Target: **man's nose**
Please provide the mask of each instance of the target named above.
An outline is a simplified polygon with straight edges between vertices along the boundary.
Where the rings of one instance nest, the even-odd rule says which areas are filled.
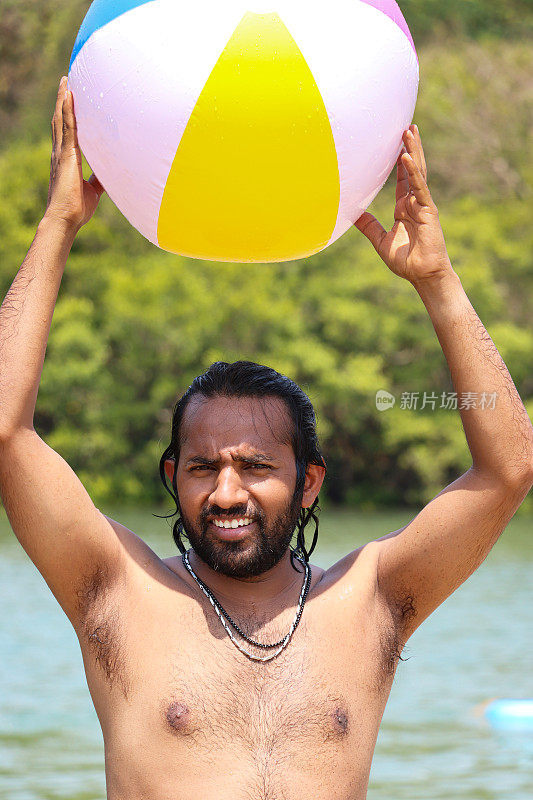
[[[215,487],[209,498],[210,503],[221,508],[229,508],[234,505],[245,504],[248,502],[248,494],[243,486],[239,475],[237,471],[234,467],[229,466],[222,468],[218,474]]]

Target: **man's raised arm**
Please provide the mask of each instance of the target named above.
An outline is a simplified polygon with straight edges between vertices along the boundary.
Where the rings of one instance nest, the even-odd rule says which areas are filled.
[[[399,157],[394,227],[388,233],[372,215],[364,213],[355,225],[367,236],[390,269],[413,284],[428,311],[449,367],[453,384],[458,395],[468,392],[495,395],[495,403],[460,407],[463,426],[472,458],[471,468],[443,490],[405,527],[378,540],[378,583],[383,596],[400,611],[406,609],[402,624],[405,640],[426,617],[480,565],[533,484],[533,427],[504,362],[472,306],[448,257],[436,207],[428,190],[426,165],[417,127],[412,126],[404,135],[406,152]]]
[[[83,180],[81,157],[78,145],[72,95],[66,91],[66,78],[60,84],[52,126],[53,148],[47,208],[27,255],[0,308],[0,493],[12,527],[20,542],[43,576],[75,627],[84,613],[80,603],[84,583],[92,584],[97,577],[101,585],[117,574],[122,554],[122,547],[114,529],[104,515],[95,507],[78,478],[65,461],[42,441],[33,428],[34,411],[52,317],[63,272],[76,233],[90,219],[96,208],[103,189],[93,174],[88,182]]]

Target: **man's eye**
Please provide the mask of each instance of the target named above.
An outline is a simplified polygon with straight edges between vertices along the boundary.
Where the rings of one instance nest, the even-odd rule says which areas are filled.
[[[252,463],[247,466],[247,468],[256,469],[271,469],[271,466],[266,464],[258,463]]]
[[[212,469],[212,465],[197,465],[190,468],[190,471],[203,471]]]

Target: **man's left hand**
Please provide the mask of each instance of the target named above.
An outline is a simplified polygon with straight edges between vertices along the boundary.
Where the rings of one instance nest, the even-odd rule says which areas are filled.
[[[389,233],[372,214],[364,212],[354,225],[368,238],[382,259],[393,272],[415,284],[426,279],[448,274],[453,271],[447,251],[436,205],[433,201],[427,183],[427,169],[419,132],[416,125],[412,125],[403,134],[404,149],[398,158],[397,169],[396,204],[394,214],[395,223]]]

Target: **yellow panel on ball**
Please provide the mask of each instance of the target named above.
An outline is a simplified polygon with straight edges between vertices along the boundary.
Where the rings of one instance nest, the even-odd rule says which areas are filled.
[[[166,184],[159,213],[157,234],[160,247],[183,255],[219,261],[265,262],[280,261],[308,256],[321,250],[329,241],[336,223],[340,192],[337,156],[329,119],[321,96],[312,74],[296,43],[278,15],[246,13],[221,54],[202,90],[180,141]]]

